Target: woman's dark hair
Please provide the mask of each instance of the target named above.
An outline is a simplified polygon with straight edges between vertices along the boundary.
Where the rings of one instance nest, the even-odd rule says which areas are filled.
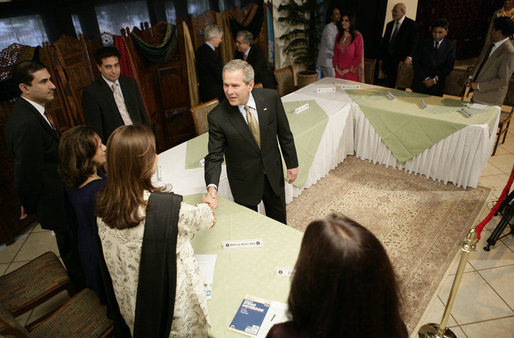
[[[78,188],[90,175],[94,174],[95,166],[93,158],[97,151],[98,144],[101,140],[92,127],[83,125],[71,128],[64,132],[60,138],[59,147],[59,163],[58,172],[63,183],[68,187],[72,189]]]
[[[289,310],[296,325],[310,337],[400,337],[407,333],[400,315],[400,296],[392,265],[383,246],[371,232],[351,219],[341,215],[332,214],[325,219],[310,223],[305,232],[293,277],[288,302]]]
[[[355,17],[353,14],[349,13],[345,13],[341,12],[341,21],[339,21],[336,25],[337,28],[339,33],[337,41],[338,44],[341,38],[344,34],[344,30],[342,26],[342,21],[345,15],[346,16],[347,16],[350,22],[349,32],[351,36],[351,40],[350,42],[351,44],[354,40],[355,36]]]
[[[155,135],[148,128],[142,125],[128,125],[117,128],[110,136],[107,143],[107,162],[109,173],[109,178],[104,188],[98,193],[97,198],[96,214],[111,228],[124,229],[136,226],[145,218],[139,214],[139,206],[147,206],[144,197],[144,191],[160,191],[153,186],[151,180],[156,159]]]

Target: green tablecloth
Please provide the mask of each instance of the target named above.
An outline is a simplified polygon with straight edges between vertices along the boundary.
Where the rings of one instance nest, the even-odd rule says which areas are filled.
[[[299,168],[298,176],[293,184],[299,188],[303,187],[313,162],[316,153],[319,147],[320,142],[328,122],[328,117],[321,107],[313,100],[297,101],[283,103],[289,122],[291,130],[294,136],[295,143],[299,164]],[[296,115],[293,110],[307,103],[309,104],[309,109]]]
[[[208,302],[209,313],[211,324],[211,336],[216,337],[241,337],[241,335],[227,329],[243,298],[247,295],[280,302],[287,303],[290,285],[290,278],[275,277],[275,267],[288,267],[293,268],[297,258],[303,233],[243,207],[219,196],[220,206],[216,211],[217,223],[212,229],[195,234],[192,243],[196,254],[217,254],[216,264],[212,292],[212,297]],[[254,239],[260,237],[263,241],[263,247],[259,248],[239,249],[222,249],[222,241],[229,240]],[[195,204],[201,201],[200,195],[185,196],[185,202]]]
[[[284,106],[294,138],[299,162],[299,171],[297,179],[293,184],[300,188],[303,186],[310,170],[315,155],[318,149],[321,138],[325,130],[329,118],[319,105],[313,100],[304,101],[286,102]],[[208,133],[206,133],[187,141],[186,160],[186,169],[192,169],[200,167],[200,160],[204,158],[208,152],[207,143],[208,145]],[[305,104],[309,102],[309,109],[304,111],[299,114],[294,114],[294,109]]]
[[[493,107],[483,110],[470,109],[474,114],[472,118],[467,118],[457,111],[465,105],[462,101],[410,92],[390,89],[360,89],[345,91],[355,103],[356,102],[383,141],[400,162],[405,162],[447,137],[466,126],[488,124],[490,136],[499,111]],[[385,95],[388,90],[397,98],[391,101]],[[424,111],[419,103],[422,98],[428,106]]]
[[[187,140],[186,160],[186,169],[192,169],[196,168],[201,167],[200,161],[208,154],[208,132],[198,136],[188,141]]]

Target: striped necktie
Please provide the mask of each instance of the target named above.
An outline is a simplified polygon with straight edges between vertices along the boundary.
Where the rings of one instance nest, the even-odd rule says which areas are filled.
[[[248,105],[244,105],[244,108],[246,112],[246,116],[248,125],[251,132],[260,150],[261,145],[260,138],[260,131],[258,122],[251,112],[250,111]]]

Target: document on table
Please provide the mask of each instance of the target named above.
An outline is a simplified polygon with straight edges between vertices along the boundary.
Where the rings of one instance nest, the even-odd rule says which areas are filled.
[[[206,298],[211,300],[212,294],[212,287],[214,275],[215,266],[217,255],[215,254],[196,254],[195,257],[199,267],[201,278],[203,280],[206,291]]]

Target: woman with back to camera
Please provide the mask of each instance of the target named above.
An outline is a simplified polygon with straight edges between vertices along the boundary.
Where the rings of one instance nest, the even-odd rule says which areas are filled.
[[[105,260],[113,282],[114,291],[123,316],[133,337],[182,337],[186,336],[207,337],[209,327],[204,287],[199,272],[193,249],[188,236],[192,233],[214,226],[215,218],[207,197],[203,197],[203,203],[193,206],[182,202],[182,196],[163,192],[153,186],[151,179],[157,168],[157,159],[154,134],[142,125],[121,126],[112,133],[107,144],[107,160],[109,168],[109,181],[99,194],[97,203],[98,229]]]
[[[62,134],[59,144],[59,155],[60,161],[58,170],[62,181],[65,185],[65,200],[68,225],[78,249],[85,280],[85,286],[95,291],[102,304],[106,303],[105,293],[100,273],[97,246],[97,236],[95,211],[96,197],[97,192],[105,185],[105,175],[102,170],[106,162],[105,147],[92,127],[83,125],[70,128]]]
[[[341,21],[336,24],[339,33],[337,34],[334,47],[333,62],[336,78],[338,78],[360,82],[364,82],[364,49],[363,38],[360,32],[356,31],[353,15],[347,14],[341,14]]]
[[[305,232],[292,280],[288,303],[292,321],[273,326],[266,337],[343,337],[347,338],[360,337],[408,337],[408,333],[400,315],[400,297],[392,265],[382,245],[371,232],[354,221],[344,216],[332,214],[325,219],[311,222]]]

